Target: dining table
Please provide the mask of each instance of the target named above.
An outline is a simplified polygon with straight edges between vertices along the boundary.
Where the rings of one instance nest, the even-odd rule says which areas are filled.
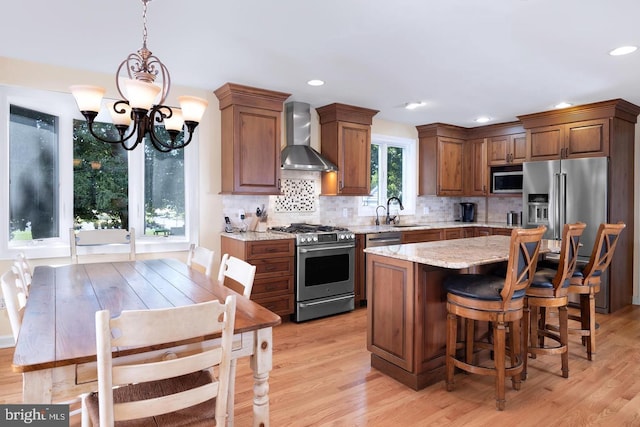
[[[276,314],[237,293],[176,259],[168,258],[115,262],[106,262],[35,267],[29,297],[24,310],[22,326],[15,347],[12,370],[23,375],[23,404],[49,404],[76,398],[81,394],[97,390],[95,314],[99,310],[108,309],[114,318],[123,310],[163,308],[188,305],[214,300],[224,301],[227,295],[235,294],[237,300],[232,359],[248,358],[253,375],[253,422],[255,426],[269,426],[268,380],[272,365],[272,328],[281,323],[281,318]],[[157,347],[113,348],[114,364],[119,358],[151,361],[188,353],[197,347],[219,345],[219,334]],[[233,424],[233,396],[230,396],[228,426]]]

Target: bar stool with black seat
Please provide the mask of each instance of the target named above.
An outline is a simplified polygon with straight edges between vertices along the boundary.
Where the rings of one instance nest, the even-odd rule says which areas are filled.
[[[513,388],[519,390],[523,368],[520,326],[523,315],[524,299],[525,293],[534,276],[542,237],[547,227],[542,226],[534,229],[513,229],[511,236],[506,278],[491,275],[475,274],[452,275],[445,280],[444,285],[447,292],[446,386],[448,392],[454,389],[454,373],[455,367],[474,374],[495,376],[495,384],[496,406],[498,410],[505,410],[505,377],[511,377]],[[457,358],[457,322],[458,316],[465,320],[465,343],[464,360]],[[490,322],[492,335],[490,340],[480,340],[475,337],[474,325],[476,321]],[[493,362],[487,361],[493,366],[483,366],[479,355],[475,354],[476,349],[493,351]],[[509,344],[510,366],[506,365],[507,353],[507,329],[509,329]]]
[[[554,269],[545,268],[537,271],[531,284],[526,290],[523,324],[523,340],[525,347],[524,355],[530,354],[533,359],[539,354],[554,355],[561,354],[561,362],[562,376],[567,379],[569,373],[568,360],[568,292],[570,281],[577,264],[580,237],[586,227],[585,223],[579,223],[572,224],[564,224],[558,268]],[[558,327],[554,328],[547,324],[547,309],[558,309]],[[522,378],[526,379],[527,373],[528,357],[524,357],[524,365]],[[553,342],[545,345],[545,337]]]
[[[620,235],[625,227],[624,223],[620,222],[616,224],[604,223],[600,225],[596,235],[596,240],[588,263],[582,268],[578,265],[571,280],[568,290],[569,295],[575,294],[580,296],[580,315],[569,315],[569,320],[580,321],[580,328],[569,328],[569,334],[577,334],[582,336],[582,342],[586,347],[588,360],[592,360],[596,352],[595,333],[596,329],[595,314],[595,295],[600,291],[601,279],[612,259]]]

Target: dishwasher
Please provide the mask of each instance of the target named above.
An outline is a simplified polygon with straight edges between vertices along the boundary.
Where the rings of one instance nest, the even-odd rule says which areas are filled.
[[[365,248],[372,247],[392,245],[398,245],[402,243],[401,238],[401,232],[397,231],[388,231],[390,232],[372,233],[366,234]]]
[[[397,231],[388,231],[390,232],[372,233],[366,234],[365,239],[365,248],[392,245],[400,245],[402,242],[402,236],[401,232]],[[365,275],[364,294],[364,298],[361,303],[362,304],[366,305],[366,297],[367,293],[366,284],[366,260],[364,269]]]

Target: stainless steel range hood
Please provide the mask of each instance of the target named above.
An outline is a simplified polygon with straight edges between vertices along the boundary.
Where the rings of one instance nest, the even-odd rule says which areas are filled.
[[[310,146],[310,131],[311,121],[310,104],[301,102],[290,102],[285,104],[286,146],[281,153],[281,165],[282,169],[313,171],[337,171],[338,169],[336,165],[324,157]]]

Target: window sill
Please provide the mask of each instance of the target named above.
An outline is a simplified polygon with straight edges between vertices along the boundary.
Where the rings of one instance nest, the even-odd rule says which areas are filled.
[[[8,248],[8,253],[4,254],[1,258],[8,259],[13,259],[18,253],[23,252],[28,259],[41,259],[70,257],[70,248],[68,244],[60,242],[48,241],[29,241],[29,244],[13,245]],[[142,254],[149,253],[158,253],[171,252],[188,251],[190,243],[185,237],[140,237],[136,239],[136,253]]]

